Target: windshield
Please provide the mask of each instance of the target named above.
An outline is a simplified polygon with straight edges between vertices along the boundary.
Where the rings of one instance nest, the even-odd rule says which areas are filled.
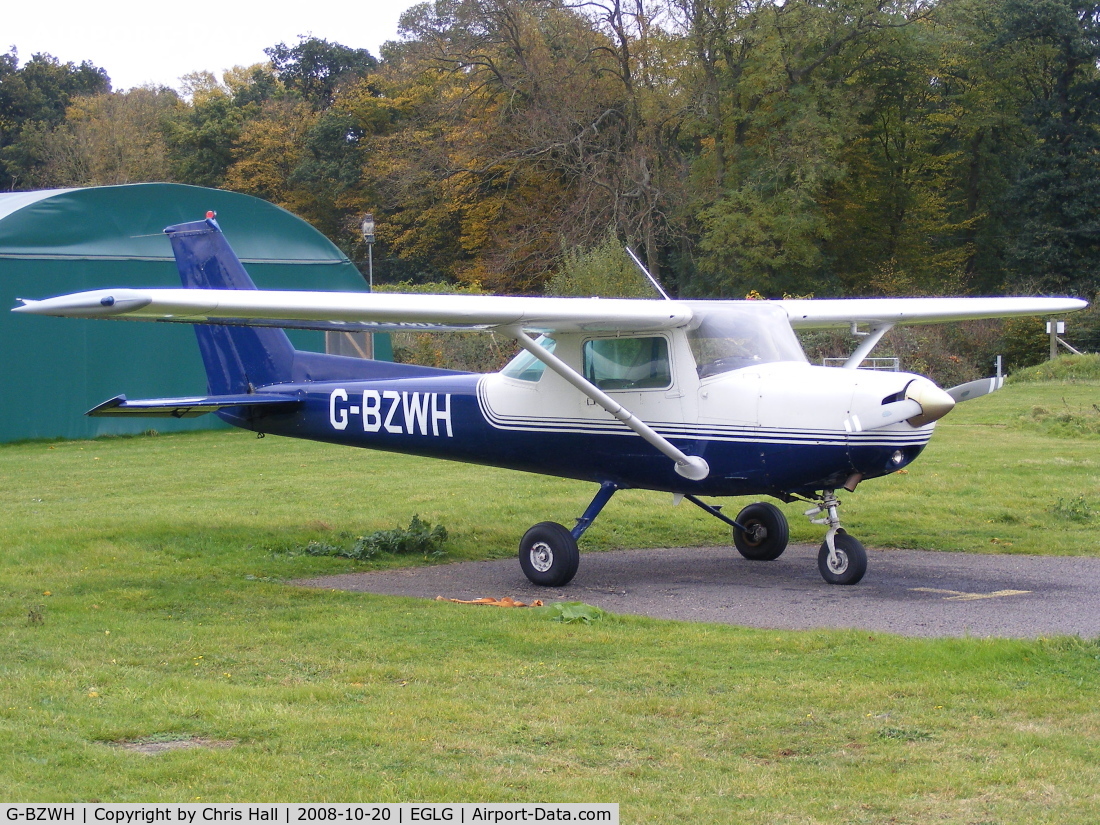
[[[546,369],[545,364],[526,350],[521,350],[501,372],[505,376],[515,379],[532,382],[538,382]],[[553,353],[557,341],[546,336],[541,336],[535,340],[547,351]]]
[[[701,323],[687,333],[700,378],[768,362],[787,361],[806,362],[806,357],[784,311],[780,308],[763,302],[762,303],[728,304],[719,305],[693,304],[692,308]]]

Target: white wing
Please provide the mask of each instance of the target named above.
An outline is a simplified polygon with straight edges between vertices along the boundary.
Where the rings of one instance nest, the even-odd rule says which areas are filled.
[[[787,312],[793,327],[806,329],[847,327],[853,323],[868,323],[873,325],[938,323],[998,317],[1059,314],[1084,309],[1087,305],[1086,301],[1069,298],[1014,297],[968,298],[934,298],[801,299],[792,299],[777,301]]]
[[[682,302],[626,299],[520,297],[339,292],[188,289],[106,289],[25,302],[12,311],[71,317],[119,318],[139,320],[169,320],[195,323],[218,322],[286,321],[288,326],[308,326],[310,322],[321,322],[320,328],[367,325],[377,330],[418,328],[427,330],[517,328],[538,332],[561,331],[650,331],[685,326],[693,319],[692,310]]]
[[[602,331],[641,332],[689,326],[699,310],[714,311],[725,305],[754,306],[756,301],[676,301],[627,299],[521,297],[342,292],[191,289],[137,289],[121,288],[89,291],[37,301],[24,299],[15,312],[61,316],[301,327],[324,329],[375,329],[471,330],[513,327],[535,332]],[[846,327],[853,323],[880,325],[935,323],[1006,316],[1060,314],[1085,308],[1086,301],[1068,298],[1005,298],[794,299],[766,303],[784,309],[795,328]]]

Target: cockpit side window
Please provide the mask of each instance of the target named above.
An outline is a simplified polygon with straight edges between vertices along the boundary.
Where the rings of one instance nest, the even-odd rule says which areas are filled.
[[[524,349],[508,363],[502,371],[502,374],[510,378],[535,383],[540,380],[546,369],[546,365]],[[557,342],[548,336],[541,336],[535,341],[548,352],[553,353]]]
[[[763,304],[757,307],[732,305],[701,312],[701,323],[687,334],[700,378],[766,363],[785,361],[807,362],[806,356],[784,312]]]
[[[586,341],[583,348],[584,376],[602,390],[665,389],[672,384],[668,342],[664,337],[652,337],[596,339]]]

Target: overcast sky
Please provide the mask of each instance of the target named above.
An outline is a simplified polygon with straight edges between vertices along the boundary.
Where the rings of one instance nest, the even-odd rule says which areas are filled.
[[[404,10],[416,4],[416,0],[298,0],[294,2],[225,0],[213,2],[173,3],[162,0],[61,0],[36,3],[25,0],[8,0],[0,14],[0,53],[16,47],[21,65],[38,52],[47,52],[63,62],[79,63],[86,60],[107,71],[116,91],[150,83],[180,88],[180,76],[195,71],[210,70],[220,79],[222,71],[235,65],[250,65],[267,59],[262,49],[280,43],[295,44],[299,35],[310,35],[354,48],[366,48],[377,58],[381,44],[396,38],[398,19]]]

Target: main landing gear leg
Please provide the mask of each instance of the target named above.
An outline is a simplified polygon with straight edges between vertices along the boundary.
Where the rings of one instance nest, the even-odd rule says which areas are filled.
[[[578,519],[575,527],[571,530],[555,522],[543,522],[532,527],[524,536],[519,545],[519,557],[521,568],[528,579],[534,584],[550,587],[561,587],[568,583],[576,574],[579,564],[578,540],[593,522],[619,487],[612,483],[604,483],[582,516]]]
[[[720,512],[719,508],[708,504],[691,495],[686,495],[685,499],[732,527],[732,533],[735,546],[742,556],[751,561],[769,561],[777,559],[785,550],[789,541],[789,526],[783,513],[778,507],[766,502],[757,502],[749,505],[742,509],[736,520],[729,518]]]
[[[806,511],[805,515],[810,517],[813,524],[827,524],[829,528],[818,554],[818,566],[823,579],[830,584],[850,585],[858,583],[864,576],[867,566],[867,554],[862,544],[851,536],[841,527],[838,512],[839,502],[833,489],[825,489],[822,494],[820,505]],[[822,513],[826,514],[821,518],[812,518]]]

